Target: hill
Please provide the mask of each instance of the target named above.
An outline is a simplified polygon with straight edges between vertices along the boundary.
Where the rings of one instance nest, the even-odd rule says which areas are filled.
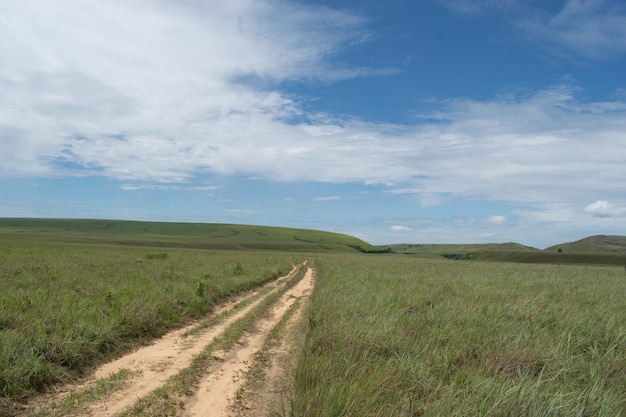
[[[563,243],[546,248],[545,251],[554,251],[583,253],[596,253],[600,252],[609,253],[626,253],[626,236],[599,235],[595,235],[576,241]]]
[[[496,243],[480,244],[396,244],[380,246],[381,249],[387,249],[394,253],[405,254],[439,255],[458,259],[472,253],[487,251],[537,251],[538,249],[522,245],[518,243],[509,242],[497,244]]]
[[[304,229],[262,226],[208,223],[189,223],[108,220],[72,219],[0,218],[0,234],[18,236],[28,236],[29,238],[77,243],[116,244],[139,246],[176,247],[210,249],[228,249],[233,250],[252,249],[299,251],[378,252],[377,248],[355,237],[337,233]]]
[[[380,246],[395,253],[422,256],[434,256],[457,260],[467,260],[524,263],[570,264],[599,265],[626,265],[626,237],[614,236],[594,236],[575,242],[557,245],[541,250],[516,243],[488,244],[403,244]]]

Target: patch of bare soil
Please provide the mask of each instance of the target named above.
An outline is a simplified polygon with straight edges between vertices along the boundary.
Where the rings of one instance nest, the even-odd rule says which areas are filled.
[[[228,327],[251,310],[267,296],[266,294],[229,316],[219,325],[200,330],[201,324],[196,323],[169,333],[154,343],[99,368],[90,380],[85,382],[79,387],[67,387],[37,403],[44,405],[35,408],[45,413],[46,404],[53,404],[70,395],[70,392],[85,391],[96,384],[99,379],[105,378],[122,370],[129,370],[129,379],[123,388],[110,394],[107,398],[88,404],[84,415],[99,417],[114,416],[130,408],[140,399],[165,384],[167,380],[190,365],[194,357],[200,353],[216,338],[223,334]],[[185,416],[233,416],[234,397],[252,360],[253,355],[263,344],[269,332],[296,300],[309,294],[313,285],[313,272],[308,268],[305,277],[278,300],[268,318],[258,323],[255,330],[241,339],[238,345],[226,352],[215,352],[214,356],[219,359],[212,368],[207,370],[206,377],[200,383],[195,394],[186,403],[178,415]],[[289,274],[274,281],[259,289],[228,303],[217,310],[215,314],[230,310],[262,292],[264,288],[281,286],[299,270],[296,266]]]

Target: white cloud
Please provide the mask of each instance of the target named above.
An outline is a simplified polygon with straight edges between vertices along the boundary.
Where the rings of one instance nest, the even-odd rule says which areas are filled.
[[[133,184],[122,184],[120,188],[127,191],[133,191],[145,189],[149,190],[170,191],[211,191],[216,190],[222,188],[222,186],[203,186],[181,185],[152,184],[152,183],[137,183]]]
[[[290,2],[265,0],[165,1],[160,0],[89,2],[70,0],[43,0],[36,2],[4,2],[0,4],[0,50],[3,58],[0,67],[0,172],[7,175],[63,175],[58,168],[69,162],[93,173],[121,179],[173,182],[187,180],[199,170],[233,171],[241,169],[230,154],[246,148],[246,137],[257,124],[267,132],[300,112],[290,97],[271,89],[272,84],[286,80],[334,79],[368,75],[379,70],[363,68],[346,70],[325,60],[345,45],[363,37],[362,18],[344,12],[323,8],[312,8]],[[249,126],[236,133],[241,124]]]
[[[487,221],[492,224],[501,224],[506,222],[507,220],[508,219],[504,216],[500,215],[493,215],[488,218]]]
[[[549,47],[552,53],[559,55],[569,54],[590,59],[606,59],[626,52],[626,9],[623,4],[613,1],[585,0],[568,0],[557,15],[535,14],[533,19],[526,20],[518,23],[527,36],[545,47]]]
[[[341,197],[337,196],[324,196],[320,197],[317,197],[313,198],[313,201],[320,202],[328,201],[332,201],[341,200]]]
[[[223,211],[230,214],[239,215],[251,215],[256,213],[256,209],[242,208],[226,208],[228,209],[223,209]]]
[[[587,205],[584,209],[585,212],[597,217],[609,218],[612,217],[626,217],[626,207],[618,207],[608,201],[604,200],[598,200],[591,204]]]
[[[541,1],[499,0],[438,0],[448,9],[460,15],[472,18],[481,18],[489,15],[501,18],[519,30],[518,35],[536,44],[552,55],[563,58],[580,58],[596,60],[603,60],[615,57],[626,52],[626,8],[620,0],[566,0],[558,11],[548,11],[550,6]]]
[[[520,4],[519,0],[439,0],[444,6],[457,13],[471,17],[477,17],[489,12],[505,12],[507,13],[517,11],[519,8]]]
[[[418,115],[413,125],[369,123],[353,118],[307,113],[299,100],[278,88],[284,80],[327,80],[391,72],[384,69],[347,69],[331,61],[337,51],[351,43],[361,41],[367,32],[362,18],[341,11],[311,8],[299,3],[260,0],[168,1],[155,0],[92,2],[73,0],[43,0],[35,2],[2,2],[0,6],[0,173],[5,178],[15,175],[31,176],[98,175],[122,181],[125,189],[172,187],[190,188],[189,184],[206,174],[235,174],[279,181],[354,182],[385,185],[391,193],[413,195],[423,208],[465,198],[525,204],[520,216],[535,223],[550,220],[568,225],[585,214],[579,209],[589,202],[589,195],[602,195],[610,201],[622,198],[626,166],[618,149],[622,149],[626,132],[626,96],[595,102],[579,100],[580,89],[568,82],[537,91],[516,91],[485,101],[461,99],[429,102],[430,112]],[[581,11],[589,3],[568,3],[570,20],[581,19],[590,34],[591,20],[608,21],[606,8],[599,7],[588,20]],[[566,23],[558,25],[545,16],[537,22],[553,37],[570,29]],[[459,235],[452,229],[448,235],[468,240],[473,235]],[[617,27],[616,49],[623,39]],[[596,43],[605,43],[600,30]]]
[[[401,225],[393,225],[389,227],[391,228],[390,229],[395,232],[410,232],[414,230],[409,227]]]

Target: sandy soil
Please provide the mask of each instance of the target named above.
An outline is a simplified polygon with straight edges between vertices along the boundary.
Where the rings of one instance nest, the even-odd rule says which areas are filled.
[[[133,406],[135,402],[165,384],[168,379],[190,365],[194,357],[202,351],[229,326],[248,312],[265,298],[262,297],[228,317],[222,324],[198,331],[199,322],[169,333],[154,343],[99,368],[90,380],[85,382],[79,387],[69,387],[44,400],[43,404],[55,402],[67,395],[72,391],[82,390],[94,385],[98,379],[106,377],[123,369],[131,371],[129,380],[123,389],[114,392],[106,398],[89,404],[85,415],[99,417],[114,416]],[[214,356],[220,359],[215,362],[197,388],[195,394],[186,401],[179,414],[181,416],[233,416],[238,414],[233,406],[236,392],[245,380],[245,374],[253,359],[254,353],[261,348],[270,331],[298,298],[309,296],[313,286],[313,271],[308,268],[305,277],[279,299],[266,319],[259,322],[253,331],[243,337],[235,347],[226,352],[215,352]],[[296,266],[289,274],[269,283],[265,287],[249,293],[218,308],[214,314],[232,309],[241,302],[255,296],[266,287],[279,287],[297,272]],[[265,403],[260,393],[257,397],[259,407]]]

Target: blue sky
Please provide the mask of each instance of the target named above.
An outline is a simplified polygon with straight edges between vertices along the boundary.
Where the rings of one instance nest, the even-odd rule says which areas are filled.
[[[0,0],[0,217],[57,217],[241,223],[321,229],[351,234],[373,243],[474,243],[515,241],[540,248],[594,234],[626,234],[626,2],[614,0],[458,0],[388,1],[154,0],[120,1],[45,0],[18,2]]]

